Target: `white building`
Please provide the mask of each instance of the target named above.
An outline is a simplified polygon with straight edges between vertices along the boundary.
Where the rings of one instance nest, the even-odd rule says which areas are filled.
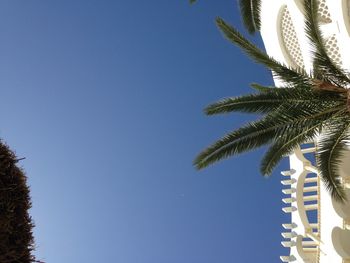
[[[290,156],[290,170],[282,172],[282,181],[285,207],[281,210],[291,215],[291,222],[282,225],[285,230],[282,234],[282,245],[290,249],[289,255],[281,256],[282,262],[337,263],[350,263],[350,202],[343,204],[338,203],[333,200],[325,188],[317,173],[312,154],[316,149],[312,145],[304,145]],[[262,0],[261,15],[262,26],[261,33],[268,54],[277,60],[289,65],[303,66],[307,72],[311,71],[311,65],[308,40],[304,31],[304,22],[302,0]],[[325,38],[330,57],[350,72],[350,0],[319,0],[319,14],[321,21],[321,29]],[[342,179],[348,190],[348,196],[350,201],[350,151],[341,169]],[[277,86],[280,84],[275,80]]]

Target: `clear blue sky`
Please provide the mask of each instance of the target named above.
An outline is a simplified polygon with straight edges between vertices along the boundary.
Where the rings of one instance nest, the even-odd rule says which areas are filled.
[[[247,154],[221,163],[201,172],[196,171],[192,166],[192,160],[200,150],[227,132],[252,118],[246,115],[207,117],[201,112],[204,106],[223,97],[240,95],[250,91],[249,82],[271,83],[271,74],[262,67],[252,63],[236,48],[223,39],[213,21],[218,14],[242,29],[236,0],[202,0],[192,7],[185,0],[177,1],[152,0],[146,1],[114,0],[5,0],[0,2],[0,76],[1,92],[0,115],[0,135],[16,152],[19,157],[27,157],[21,163],[27,172],[33,201],[31,213],[36,224],[35,233],[38,259],[51,263],[94,263],[105,262],[128,263],[226,263],[279,262],[279,255],[289,253],[281,248],[281,223],[288,222],[288,217],[282,214],[280,175],[277,170],[271,179],[265,179],[259,173],[259,161],[262,151]],[[280,168],[288,169],[286,160]],[[257,37],[255,43],[262,44]]]

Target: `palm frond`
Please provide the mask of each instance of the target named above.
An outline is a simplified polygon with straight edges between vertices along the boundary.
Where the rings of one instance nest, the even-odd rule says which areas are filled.
[[[318,123],[328,119],[332,116],[333,112],[338,110],[340,106],[336,107],[330,104],[328,109],[320,113],[320,107],[315,106],[315,107],[304,108],[296,107],[282,107],[268,115],[260,120],[250,123],[243,127],[228,134],[216,142],[200,153],[194,161],[194,165],[199,169],[204,168],[218,161],[240,153],[252,150],[269,143],[289,133],[302,133],[315,122]]]
[[[312,125],[308,127],[301,132],[293,126],[288,127],[290,130],[288,134],[277,139],[275,143],[270,147],[264,156],[262,160],[260,169],[261,173],[265,176],[269,176],[277,165],[285,156],[290,154],[300,143],[314,139],[319,132],[322,127],[323,122],[317,121],[312,122]],[[311,124],[309,121],[308,126]]]
[[[208,106],[205,110],[207,115],[211,115],[235,112],[257,113],[265,115],[259,120],[251,122],[240,128],[231,132],[211,145],[199,154],[194,161],[196,168],[201,169],[226,158],[255,149],[264,145],[271,145],[261,161],[261,172],[265,175],[270,175],[273,170],[283,157],[289,154],[302,143],[318,138],[316,156],[317,165],[321,176],[327,188],[335,200],[345,201],[345,195],[340,177],[339,170],[345,150],[348,150],[350,137],[350,93],[347,88],[350,84],[349,73],[331,59],[325,46],[325,40],[320,29],[319,18],[317,12],[318,0],[305,0],[305,30],[312,46],[313,71],[309,74],[303,69],[289,67],[271,57],[248,40],[233,27],[220,18],[216,18],[216,23],[223,34],[229,41],[238,46],[255,61],[269,68],[275,76],[285,84],[283,88],[268,87],[257,84],[250,85],[257,91],[248,95],[224,99]],[[250,33],[258,31],[260,27],[260,0],[240,0],[239,2],[244,23]],[[197,0],[189,0],[193,3]]]
[[[345,99],[334,93],[318,92],[313,90],[307,89],[277,88],[271,88],[259,86],[259,89],[263,89],[261,93],[254,94],[224,99],[210,105],[205,109],[205,113],[208,115],[236,112],[261,113],[268,113],[284,105],[291,107],[303,108],[304,107],[314,107],[322,105],[325,106],[330,103],[337,103]]]
[[[276,76],[281,79],[288,83],[292,83],[297,86],[309,84],[309,78],[306,73],[300,69],[298,70],[294,70],[278,62],[274,59],[261,50],[240,34],[236,29],[228,24],[222,19],[218,17],[216,20],[217,25],[222,32],[228,40],[237,45],[244,51],[254,60],[259,63],[264,65],[273,71]]]
[[[309,141],[315,139],[317,135],[321,134],[322,129],[327,122],[331,122],[333,118],[334,119],[338,118],[341,113],[346,109],[343,105],[338,107],[329,109],[324,111],[321,118],[305,118],[304,122],[301,122],[296,125],[302,125],[304,128],[302,132],[293,126],[287,127],[286,133],[279,137],[276,141],[268,150],[264,156],[261,163],[261,173],[266,176],[270,175],[275,167],[281,160],[285,156],[290,154],[294,149],[305,141]]]
[[[342,159],[344,151],[348,150],[347,144],[350,138],[349,135],[350,122],[348,118],[345,121],[343,120],[339,122],[333,122],[327,126],[325,130],[320,137],[317,143],[316,159],[320,174],[321,177],[332,197],[340,201],[345,201],[345,193],[340,181],[339,168],[343,160]]]
[[[318,75],[322,75],[330,80],[332,80],[334,84],[342,85],[346,84],[350,84],[350,80],[345,71],[332,61],[328,54],[324,44],[325,42],[320,29],[320,25],[318,19],[317,8],[317,4],[318,4],[316,0],[305,0],[305,15],[306,13],[305,22],[305,30],[308,37],[313,48],[314,58],[313,65],[314,63],[314,71],[316,71]]]
[[[254,33],[260,30],[261,23],[260,18],[260,14],[261,0],[240,0],[239,3],[243,23],[247,29],[250,34]]]
[[[268,143],[273,139],[274,133],[274,129],[277,125],[270,124],[271,127],[268,127],[269,125],[265,124],[264,121],[250,123],[245,126],[226,135],[222,138],[207,148],[199,154],[193,162],[197,169],[202,169],[216,162],[238,154],[244,152],[255,149]],[[266,125],[267,127],[263,127]]]
[[[239,0],[239,5],[241,13],[242,20],[244,25],[250,34],[260,31],[261,23],[260,18],[261,0]],[[197,0],[189,0],[189,4],[193,4],[197,2]]]

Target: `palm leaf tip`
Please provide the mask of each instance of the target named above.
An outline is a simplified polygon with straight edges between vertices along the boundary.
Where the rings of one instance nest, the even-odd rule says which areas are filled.
[[[284,113],[287,119],[293,118],[293,114],[301,117],[300,122],[291,123],[285,126],[285,130],[281,130],[278,136],[276,136],[274,142],[265,154],[261,163],[261,171],[263,175],[270,175],[274,169],[282,159],[283,157],[288,155],[301,144],[305,142],[314,140],[320,132],[323,126],[327,124],[331,120],[336,117],[337,109],[332,107],[328,109],[323,109],[323,112],[319,112],[319,109],[313,108],[297,108],[293,110],[291,109]]]
[[[209,166],[212,162],[208,161],[209,153],[209,149],[205,149],[207,150],[204,150],[200,153],[197,156],[194,160],[193,163],[194,167],[198,170],[201,170]]]
[[[224,37],[237,46],[256,62],[261,64],[272,70],[273,74],[280,79],[288,83],[293,84],[296,86],[300,85],[304,85],[309,82],[308,76],[306,74],[303,70],[294,70],[281,63],[277,61],[273,58],[268,55],[247,39],[236,29],[232,26],[227,23],[221,18],[217,16],[216,20],[216,24],[222,33],[223,33]]]
[[[196,158],[193,162],[194,167],[198,170],[201,170],[205,168],[206,167],[203,163],[201,159],[198,157],[196,157]]]
[[[260,18],[261,0],[240,0],[239,3],[242,18],[243,22],[244,25],[250,34],[252,34],[260,30],[261,24]]]

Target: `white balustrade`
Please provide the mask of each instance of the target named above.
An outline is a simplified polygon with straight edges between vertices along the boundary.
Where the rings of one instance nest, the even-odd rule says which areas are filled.
[[[283,198],[282,201],[286,204],[292,203],[296,201],[296,198],[292,197],[293,198]]]
[[[303,248],[304,252],[309,253],[313,253],[318,251],[318,248],[316,247],[314,248]]]
[[[281,261],[284,262],[291,262],[296,261],[296,258],[292,255],[290,256],[280,256]]]
[[[317,176],[315,177],[309,177],[305,179],[305,183],[311,183],[318,182],[318,180]]]
[[[316,148],[314,147],[308,147],[310,148],[305,148],[301,149],[301,151],[303,154],[307,153],[311,153],[316,151]]]
[[[283,185],[291,185],[295,183],[296,181],[296,179],[292,178],[294,179],[286,180],[282,180],[281,183]]]
[[[297,227],[297,224],[293,223],[290,223],[286,224],[282,224],[283,228],[286,229],[293,229]]]
[[[292,170],[281,171],[281,174],[284,176],[290,176],[296,172],[294,169],[290,169]]]
[[[314,229],[318,229],[318,224],[316,223],[311,223],[310,226]]]
[[[296,189],[294,188],[289,188],[287,189],[283,189],[282,192],[287,195],[287,194],[291,194],[296,192]]]
[[[309,196],[304,196],[303,198],[304,202],[311,201],[315,201],[319,199],[318,196],[319,195],[311,195]]]
[[[308,205],[305,205],[305,209],[306,211],[317,210],[318,209],[318,205],[316,204],[312,204]]]
[[[308,187],[304,187],[303,192],[317,192],[318,191],[318,187],[316,186],[310,186]]]
[[[281,233],[282,237],[286,239],[290,238],[291,239],[297,236],[297,234],[293,231],[291,232],[283,232]]]
[[[291,213],[298,210],[297,209],[297,208],[293,206],[289,206],[291,207],[284,207],[282,208],[283,212],[287,213]]]
[[[313,247],[317,246],[317,242],[313,241],[302,241],[302,246],[305,247]]]
[[[294,241],[283,241],[282,240],[281,245],[286,248],[290,248],[296,246],[296,242]]]

